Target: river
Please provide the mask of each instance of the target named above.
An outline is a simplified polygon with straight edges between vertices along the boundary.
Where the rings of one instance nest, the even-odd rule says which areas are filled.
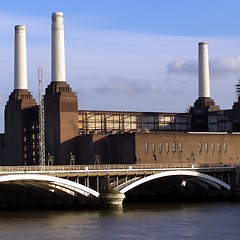
[[[103,210],[51,211],[0,211],[0,240],[13,239],[35,240],[66,239],[72,240],[85,239],[100,239],[104,240],[125,239],[136,239],[140,240],[161,239],[173,240],[178,239],[188,239],[219,240],[223,239],[231,240],[240,239],[240,202],[226,202],[216,203],[181,203],[163,204],[129,205],[119,210]]]

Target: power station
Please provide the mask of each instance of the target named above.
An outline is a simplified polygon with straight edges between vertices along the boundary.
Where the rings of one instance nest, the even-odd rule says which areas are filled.
[[[39,105],[28,90],[27,77],[26,37],[25,26],[21,25],[15,26],[14,67],[14,88],[5,106],[5,133],[0,135],[0,165],[51,165],[84,164],[116,164],[183,163],[240,163],[240,157],[237,149],[240,144],[240,97],[233,105],[232,109],[222,110],[211,100],[210,89],[208,43],[202,41],[198,45],[199,95],[193,106],[188,113],[151,112],[96,111],[84,110],[78,110],[78,102],[77,95],[66,81],[65,66],[64,31],[63,13],[56,12],[52,14],[51,53],[51,81],[43,94],[43,69],[39,67]],[[239,83],[236,89],[239,93]]]

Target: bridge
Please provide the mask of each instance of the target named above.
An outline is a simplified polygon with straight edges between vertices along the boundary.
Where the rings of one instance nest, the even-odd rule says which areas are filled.
[[[236,196],[239,194],[240,176],[240,167],[227,164],[211,163],[213,164],[159,164],[143,165],[139,164],[127,165],[101,165],[81,165],[25,166],[4,166],[0,167],[0,207],[16,207],[20,206],[29,207],[40,207],[47,206],[51,208],[62,206],[74,208],[79,208],[84,207],[121,205],[125,202],[137,201],[144,201],[147,199],[156,200],[168,198],[168,200],[190,197],[197,199],[198,198],[232,196]]]

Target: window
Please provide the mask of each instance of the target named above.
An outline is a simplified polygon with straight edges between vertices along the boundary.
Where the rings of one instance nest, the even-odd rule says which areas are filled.
[[[159,152],[162,152],[162,143],[160,141],[159,146]]]
[[[174,142],[172,145],[172,151],[175,152],[176,150],[176,144]]]
[[[155,152],[155,143],[153,143],[152,146],[152,152]]]
[[[208,143],[205,143],[205,150],[207,153],[208,149]]]
[[[169,152],[169,143],[166,143],[166,152]]]
[[[221,146],[219,142],[218,144],[218,152],[222,151],[221,150]]]
[[[224,152],[227,152],[227,143],[224,143]]]
[[[179,151],[182,152],[182,143],[180,141],[179,146]]]
[[[212,153],[214,150],[214,143],[212,143]]]
[[[147,154],[148,150],[148,143],[146,141],[145,146],[145,151]]]
[[[198,148],[199,152],[202,152],[202,143],[200,141],[198,144]]]

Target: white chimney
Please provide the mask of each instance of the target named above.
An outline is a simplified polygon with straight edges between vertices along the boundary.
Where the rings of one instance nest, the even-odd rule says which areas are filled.
[[[209,71],[209,67],[208,48],[208,43],[206,42],[199,42],[198,46],[199,46],[198,72],[199,84],[199,97],[210,97],[210,88]]]
[[[25,26],[23,25],[18,25],[16,26],[15,27],[15,38],[14,57],[14,89],[27,89],[27,66],[26,47],[26,39]]]
[[[66,81],[65,68],[65,59],[64,38],[64,28],[63,13],[61,12],[56,12],[52,14],[52,60],[51,58],[52,64],[52,76],[51,78],[53,82],[57,81]]]

